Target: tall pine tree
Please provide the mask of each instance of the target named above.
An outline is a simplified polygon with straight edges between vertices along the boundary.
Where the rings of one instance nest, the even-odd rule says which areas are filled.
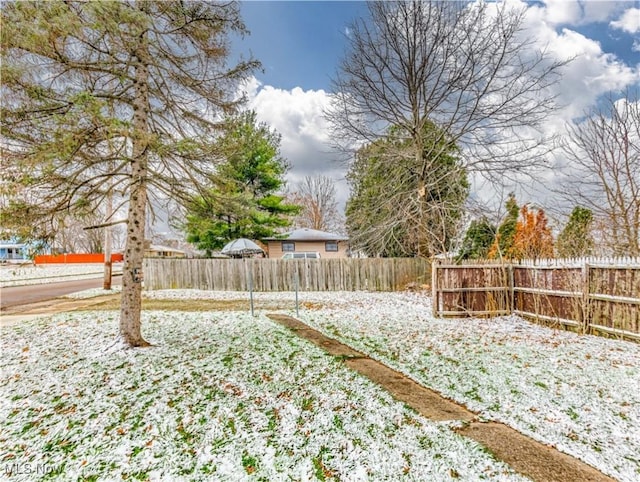
[[[1,133],[7,172],[11,172],[11,182],[37,193],[42,217],[101,204],[110,192],[124,193],[128,212],[120,317],[120,336],[125,346],[145,346],[140,320],[142,267],[146,215],[149,194],[183,200],[210,174],[212,161],[220,157],[211,149],[219,125],[211,120],[235,109],[237,85],[257,67],[257,62],[249,61],[227,66],[229,33],[245,33],[237,4],[199,1],[70,2],[55,0],[44,2],[10,2],[2,5],[2,91],[3,119]]]
[[[459,257],[461,259],[482,259],[487,257],[496,236],[496,228],[485,216],[480,219],[472,221],[464,237]]]
[[[591,232],[591,228],[593,221],[593,214],[591,210],[578,206],[576,206],[573,210],[567,223],[563,230],[559,235],[557,240],[556,247],[558,256],[566,258],[586,256],[593,254],[594,241]]]
[[[386,136],[360,148],[347,175],[351,190],[351,195],[346,207],[346,223],[352,247],[373,256],[416,256],[427,257],[448,251],[457,233],[469,187],[466,170],[462,165],[458,149],[445,132],[432,122],[425,122],[420,138],[419,154],[404,127],[395,126],[389,129]]]
[[[187,220],[184,226],[189,241],[209,253],[224,246],[229,241],[239,238],[258,239],[275,235],[277,230],[290,224],[291,216],[299,212],[299,206],[286,203],[283,195],[278,194],[284,186],[284,176],[288,167],[286,162],[280,155],[279,149],[280,137],[266,125],[258,122],[254,112],[245,112],[228,120],[226,131],[217,142],[219,152],[227,159],[219,165],[211,180],[213,185],[203,194],[196,196],[188,206]]]
[[[494,259],[499,258],[508,257],[513,245],[518,222],[519,208],[514,193],[510,193],[505,205],[506,209],[506,215],[499,227],[494,241],[488,253],[488,257]]]

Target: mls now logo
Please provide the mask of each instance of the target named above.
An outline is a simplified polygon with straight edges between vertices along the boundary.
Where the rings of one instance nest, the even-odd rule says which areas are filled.
[[[3,473],[8,476],[19,475],[46,475],[61,472],[62,467],[58,467],[48,464],[12,463],[14,464],[5,464],[3,468]]]

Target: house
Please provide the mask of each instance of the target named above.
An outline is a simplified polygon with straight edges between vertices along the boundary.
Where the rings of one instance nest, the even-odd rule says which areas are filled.
[[[144,255],[145,257],[160,258],[186,258],[186,251],[178,249],[167,246],[148,244],[145,243],[145,250]]]
[[[24,243],[17,243],[9,241],[0,241],[0,261],[21,261],[28,260],[27,245]]]
[[[0,262],[4,263],[8,262],[19,263],[32,260],[30,259],[37,253],[51,253],[51,248],[47,243],[39,240],[38,241],[18,242],[15,238],[8,240],[0,240]]]
[[[349,244],[347,237],[337,234],[306,228],[302,228],[286,233],[279,237],[265,238],[264,241],[267,245],[268,249],[269,257],[273,259],[280,259],[285,253],[298,252],[318,252],[323,259],[330,258],[344,258],[348,257]]]

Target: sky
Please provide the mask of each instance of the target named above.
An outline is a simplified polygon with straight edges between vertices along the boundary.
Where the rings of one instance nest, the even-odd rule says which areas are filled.
[[[346,167],[344,159],[330,149],[328,125],[322,114],[331,97],[331,80],[346,49],[348,25],[358,17],[367,16],[366,2],[302,2],[249,1],[241,3],[241,15],[251,35],[233,40],[234,53],[251,54],[263,64],[263,71],[256,73],[247,86],[248,107],[255,110],[260,120],[269,124],[282,135],[281,152],[291,165],[287,178],[291,190],[307,175],[325,175],[335,179],[339,202],[343,206],[348,196],[348,187],[344,178]],[[548,128],[552,130],[581,115],[608,93],[618,96],[626,87],[640,87],[640,1],[601,1],[548,0],[527,3],[526,23],[540,47],[547,46],[557,58],[575,57],[557,87],[558,100],[565,106],[556,117],[548,119]],[[519,186],[515,190],[523,202],[542,202],[536,197],[543,195]],[[554,172],[550,171],[544,175],[540,182],[553,182]],[[484,191],[484,198],[501,197],[504,193]],[[476,183],[476,189],[479,193],[486,188]],[[519,4],[521,0],[508,0]]]

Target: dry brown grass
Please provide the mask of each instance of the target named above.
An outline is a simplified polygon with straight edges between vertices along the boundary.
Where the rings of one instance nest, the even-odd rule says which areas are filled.
[[[216,311],[247,311],[250,309],[249,300],[245,298],[240,298],[231,300],[169,300],[143,299],[142,304],[142,310],[184,311],[189,312]],[[120,299],[119,295],[111,296],[96,298],[93,304],[78,309],[81,311],[116,310],[120,309]],[[254,310],[270,310],[274,311],[295,309],[294,301],[275,301],[254,301]],[[320,309],[324,307],[322,303],[304,302],[300,302],[300,308],[309,309]]]

